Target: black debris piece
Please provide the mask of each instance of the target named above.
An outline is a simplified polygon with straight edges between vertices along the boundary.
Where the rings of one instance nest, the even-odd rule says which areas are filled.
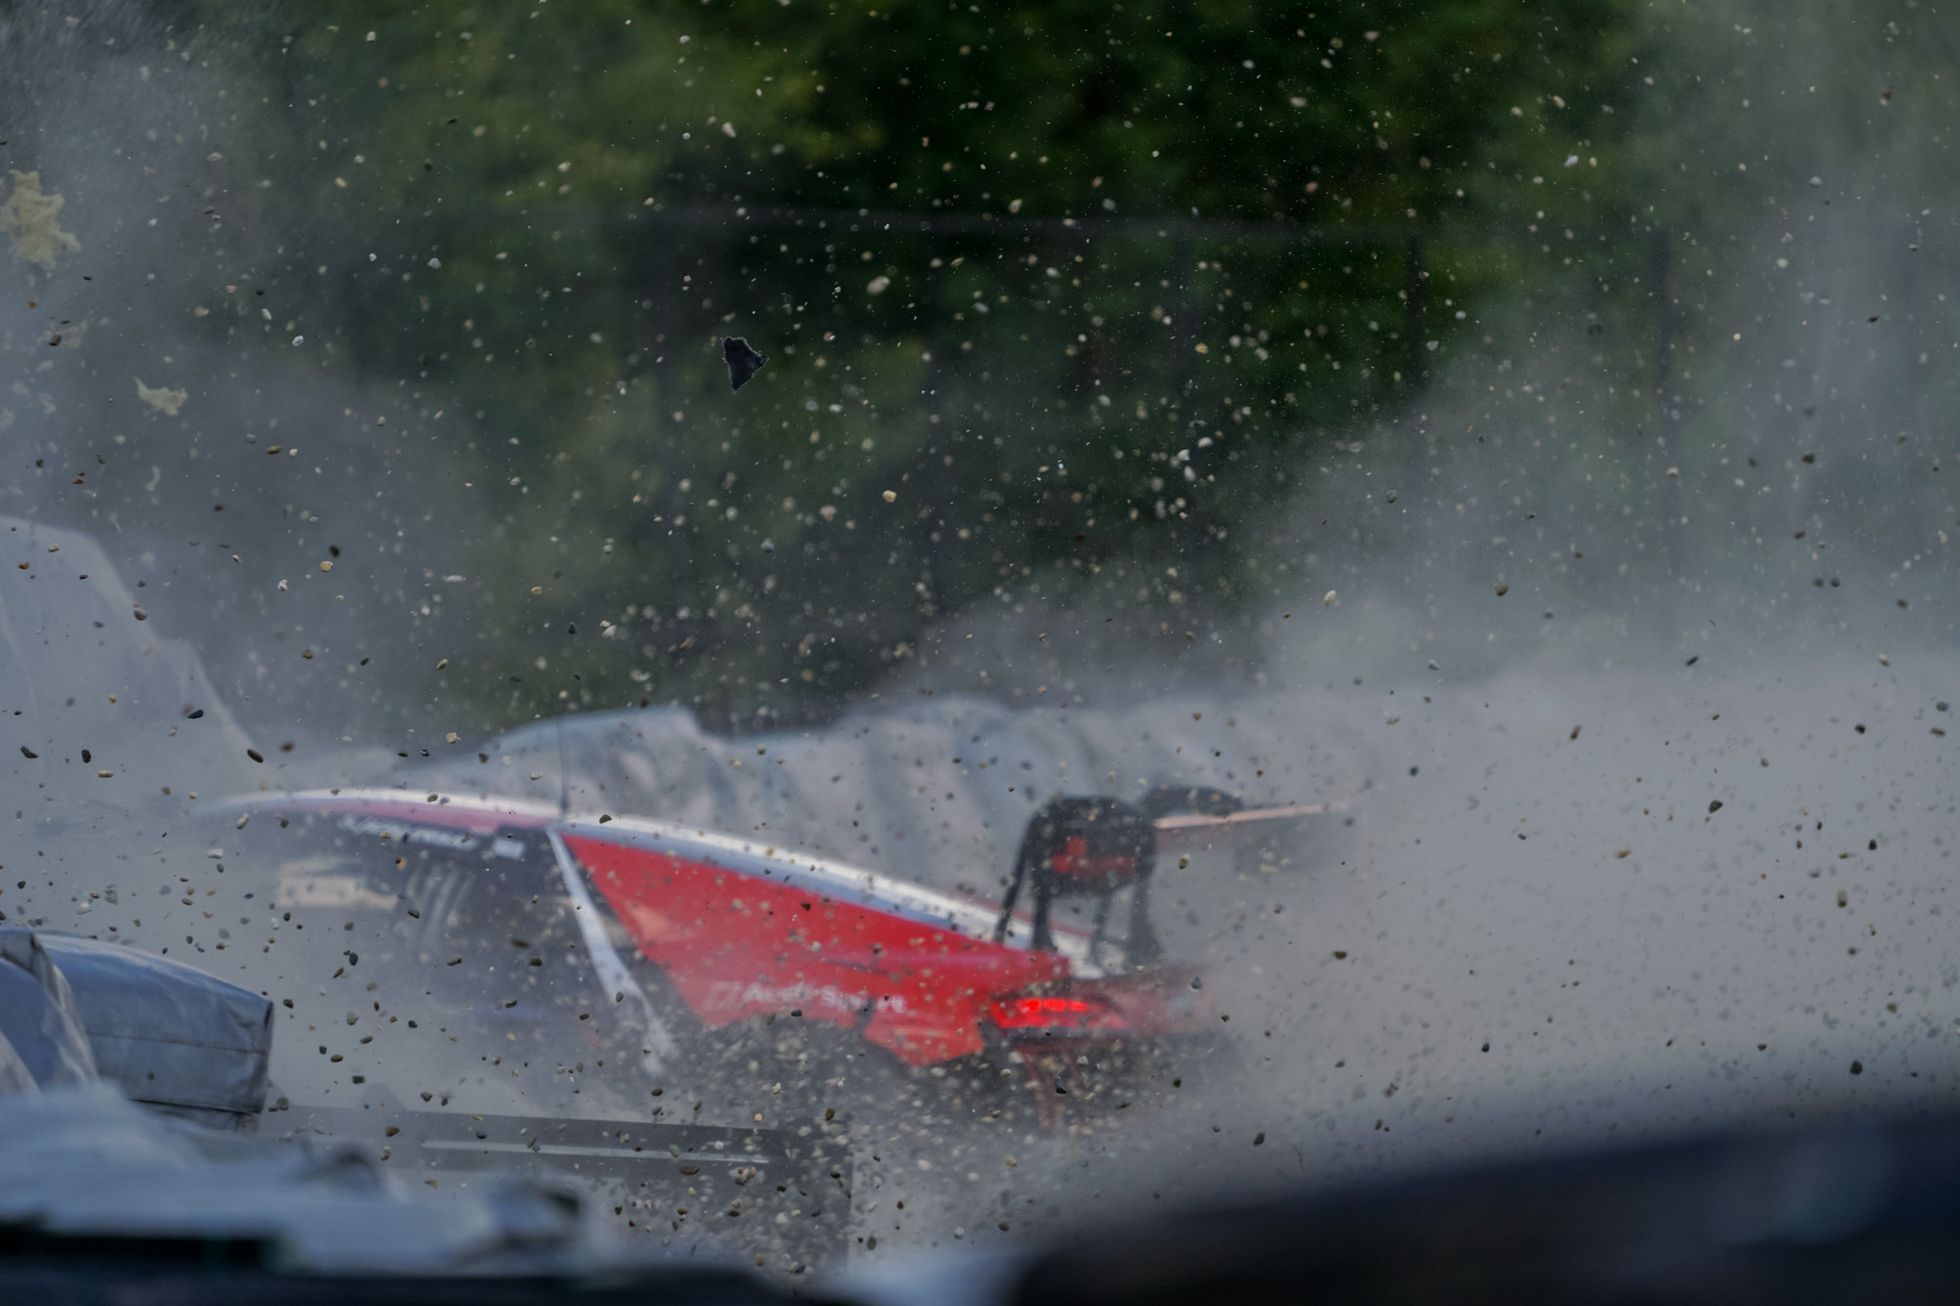
[[[725,337],[722,341],[722,351],[729,370],[731,390],[738,391],[756,375],[766,363],[766,356],[751,348],[744,337]]]

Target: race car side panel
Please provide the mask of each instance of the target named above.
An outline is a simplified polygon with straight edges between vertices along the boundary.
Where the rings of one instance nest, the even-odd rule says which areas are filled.
[[[794,1011],[862,1034],[915,1067],[980,1053],[988,1002],[993,996],[1068,977],[1069,963],[1058,955],[1024,951],[799,886],[730,870],[705,859],[569,833],[564,841],[647,961],[660,967],[683,1000],[711,1028]]]

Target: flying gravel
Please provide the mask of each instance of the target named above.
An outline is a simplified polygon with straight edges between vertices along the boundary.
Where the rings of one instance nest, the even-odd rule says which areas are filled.
[[[722,351],[729,370],[731,390],[738,391],[756,375],[766,363],[766,356],[753,349],[743,337],[725,337],[722,341]]]

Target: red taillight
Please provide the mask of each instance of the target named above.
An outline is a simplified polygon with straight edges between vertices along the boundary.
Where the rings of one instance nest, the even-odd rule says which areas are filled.
[[[1137,857],[1126,853],[1091,855],[1088,839],[1078,836],[1070,836],[1065,840],[1062,848],[1049,856],[1049,866],[1055,874],[1071,879],[1104,879],[1118,883],[1127,883],[1136,875]]]
[[[1121,1019],[1108,1004],[1076,997],[1045,995],[1023,995],[993,1000],[990,1010],[994,1021],[1002,1029],[1061,1028],[1104,1028],[1122,1025]]]

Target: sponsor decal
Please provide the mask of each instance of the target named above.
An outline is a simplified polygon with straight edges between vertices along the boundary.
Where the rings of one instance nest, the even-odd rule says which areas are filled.
[[[295,907],[320,907],[365,909],[392,912],[402,901],[398,896],[377,891],[357,875],[315,869],[303,866],[282,868],[279,883],[278,902]]]
[[[429,826],[404,824],[375,817],[350,815],[340,819],[339,828],[351,833],[376,836],[401,842],[435,846],[457,851],[470,851],[480,846],[476,836]]]
[[[882,995],[844,990],[832,985],[814,985],[802,982],[782,986],[758,980],[746,981],[724,980],[711,985],[703,1003],[704,1008],[716,1010],[754,1006],[801,1007],[830,1010],[842,1013],[858,1013],[874,1003],[882,1010],[901,1013],[908,1011],[906,999],[899,995]]]

